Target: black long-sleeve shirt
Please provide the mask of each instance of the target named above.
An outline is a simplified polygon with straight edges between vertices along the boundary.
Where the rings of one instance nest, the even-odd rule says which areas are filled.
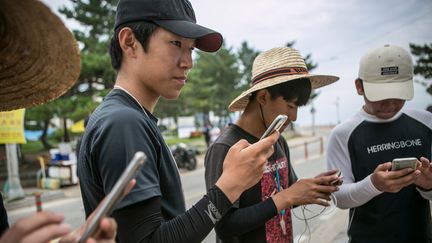
[[[161,202],[160,197],[155,197],[115,211],[112,216],[117,220],[118,228],[117,242],[146,242],[151,243],[155,242],[160,243],[167,242],[186,243],[201,242],[213,228],[217,220],[229,210],[231,204],[220,189],[213,187],[204,197],[183,214],[166,221],[163,217],[160,208]],[[213,210],[208,208],[214,205],[217,210],[215,214]],[[218,212],[221,215],[217,216]]]

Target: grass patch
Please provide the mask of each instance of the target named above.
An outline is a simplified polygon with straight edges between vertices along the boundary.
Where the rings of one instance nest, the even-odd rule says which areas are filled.
[[[195,144],[200,142],[204,142],[204,139],[202,137],[190,138],[186,138],[170,137],[166,137],[164,138],[167,144],[171,146],[179,143],[191,144]]]
[[[44,151],[48,151],[46,150],[45,150],[41,142],[39,141],[29,141],[25,144],[21,144],[21,149],[22,153],[26,154],[39,152]],[[48,140],[49,144],[53,147],[57,147],[58,146],[58,142],[55,140]]]

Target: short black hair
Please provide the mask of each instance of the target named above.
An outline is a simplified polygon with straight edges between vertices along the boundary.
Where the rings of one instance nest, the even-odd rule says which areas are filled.
[[[157,25],[151,22],[141,21],[137,22],[131,22],[123,24],[119,26],[115,29],[114,34],[111,40],[109,48],[109,55],[110,53],[112,67],[117,71],[121,68],[122,54],[122,50],[119,43],[118,35],[121,29],[125,27],[131,28],[135,36],[143,47],[144,51],[146,52],[148,48],[149,39],[154,32],[158,27]]]
[[[292,101],[293,99],[297,99],[295,103],[298,106],[302,106],[306,105],[309,99],[312,90],[311,81],[307,78],[301,78],[286,82],[266,88],[270,94],[272,100],[282,96],[285,101]],[[250,96],[250,100],[255,99],[257,91],[256,91]]]

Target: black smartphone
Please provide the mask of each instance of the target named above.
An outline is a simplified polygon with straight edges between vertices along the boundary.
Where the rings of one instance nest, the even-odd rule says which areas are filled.
[[[84,243],[88,238],[95,234],[99,226],[100,220],[105,216],[110,215],[115,205],[121,201],[125,195],[124,196],[124,191],[129,182],[134,178],[139,170],[143,165],[146,159],[146,156],[142,151],[137,151],[131,161],[122,174],[112,189],[97,208],[95,214],[91,219],[83,234],[80,239],[79,243]]]
[[[279,131],[279,130],[287,120],[288,118],[288,116],[286,115],[278,115],[273,121],[264,133],[260,139],[260,140],[264,138],[265,138],[270,135],[275,131]]]

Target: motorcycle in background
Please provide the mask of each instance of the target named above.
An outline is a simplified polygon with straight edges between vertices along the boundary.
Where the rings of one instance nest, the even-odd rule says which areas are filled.
[[[188,170],[190,171],[196,169],[197,165],[197,161],[196,156],[198,153],[197,149],[188,147],[187,145],[183,143],[179,143],[179,144],[173,146],[172,149],[172,153],[175,160],[179,169],[183,168]]]

